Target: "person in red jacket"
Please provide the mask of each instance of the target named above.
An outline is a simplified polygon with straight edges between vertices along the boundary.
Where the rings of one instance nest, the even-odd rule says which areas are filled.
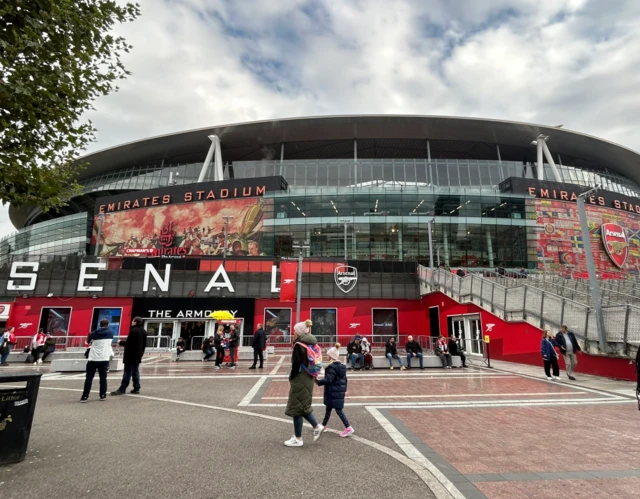
[[[7,360],[11,351],[12,346],[15,346],[17,342],[14,332],[16,328],[9,326],[0,338],[0,350],[1,354],[0,361],[0,365],[4,366],[8,366]]]
[[[40,354],[44,352],[45,348],[45,342],[47,338],[43,328],[40,328],[37,334],[33,336],[31,347],[32,345],[32,349],[31,353],[33,357],[34,361],[34,365],[42,364],[42,359],[40,359]]]

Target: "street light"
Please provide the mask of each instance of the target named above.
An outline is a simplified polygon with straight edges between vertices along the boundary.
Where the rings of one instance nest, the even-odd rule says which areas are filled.
[[[223,262],[226,262],[226,256],[228,245],[228,231],[229,221],[233,219],[235,217],[231,216],[223,216],[224,221],[225,219],[224,236],[223,258]]]
[[[601,307],[599,283],[597,279],[590,238],[590,234],[587,219],[584,198],[595,193],[601,187],[597,186],[578,195],[577,200],[578,211],[583,238],[583,242],[588,273],[591,291],[596,317],[596,322],[599,334],[599,343],[600,349],[603,353],[607,353],[607,342],[605,326]]]
[[[346,261],[348,260],[347,239],[347,235],[348,225],[351,221],[348,219],[341,219],[340,222],[344,224],[344,260]]]
[[[298,275],[297,280],[296,303],[296,321],[301,322],[300,318],[301,298],[301,293],[302,289],[301,285],[302,279],[302,272],[303,254],[304,250],[309,249],[310,247],[309,243],[305,241],[301,241],[301,242],[294,244],[293,248],[299,250],[298,257]]]

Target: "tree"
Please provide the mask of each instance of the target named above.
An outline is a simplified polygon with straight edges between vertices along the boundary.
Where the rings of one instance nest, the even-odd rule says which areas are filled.
[[[118,5],[114,0],[0,0],[0,201],[17,205],[34,205],[44,211],[64,205],[72,197],[80,193],[81,187],[76,180],[78,171],[83,165],[76,163],[80,154],[95,137],[91,122],[83,119],[83,114],[93,108],[92,103],[96,98],[117,90],[116,81],[130,74],[121,62],[121,55],[132,48],[123,38],[112,34],[114,24],[134,21],[140,12],[137,4]]]

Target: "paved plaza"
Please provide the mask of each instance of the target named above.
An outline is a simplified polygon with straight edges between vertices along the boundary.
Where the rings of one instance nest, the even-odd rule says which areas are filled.
[[[329,424],[332,430],[313,443],[310,428],[305,428],[303,448],[286,448],[282,443],[292,435],[292,421],[284,415],[288,389],[288,356],[271,355],[263,371],[250,371],[246,362],[233,371],[214,372],[212,363],[174,363],[165,355],[147,355],[142,366],[142,395],[111,397],[100,403],[94,390],[87,404],[79,403],[84,374],[50,374],[47,367],[11,366],[1,372],[42,371],[43,377],[26,461],[0,468],[0,497],[25,499],[45,497],[96,498],[154,497],[229,498],[249,497],[282,498],[335,494],[343,498],[383,497],[492,498],[634,498],[640,496],[640,437],[637,430],[639,418],[633,384],[580,375],[577,382],[548,382],[540,368],[494,361],[492,370],[478,364],[470,369],[350,372],[346,412],[357,433],[349,439],[339,439],[340,423],[335,414]],[[323,416],[322,392],[317,388],[314,411],[319,420]],[[121,373],[109,374],[109,390],[117,388]]]

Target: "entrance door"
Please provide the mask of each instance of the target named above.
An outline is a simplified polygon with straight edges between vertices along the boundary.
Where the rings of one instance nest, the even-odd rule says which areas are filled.
[[[200,350],[202,346],[205,337],[212,336],[215,332],[213,320],[191,320],[187,321],[182,321],[178,323],[179,325],[180,336],[185,340],[187,349],[196,350]]]
[[[483,355],[484,345],[483,346],[481,324],[479,315],[464,315],[460,316],[453,316],[449,317],[451,324],[451,332],[457,336],[465,346],[466,353],[474,355]]]
[[[171,348],[175,330],[175,321],[169,321],[161,322],[159,321],[147,320],[144,326],[147,331],[149,337],[146,348],[167,349]]]

